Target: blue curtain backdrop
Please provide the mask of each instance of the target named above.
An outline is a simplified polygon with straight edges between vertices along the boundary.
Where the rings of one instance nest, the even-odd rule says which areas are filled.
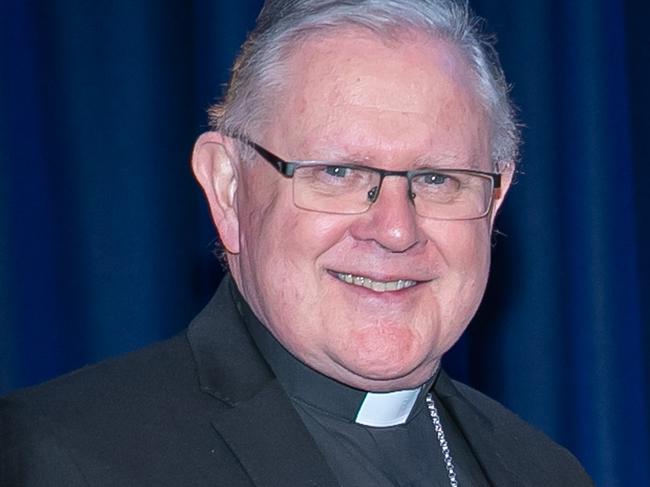
[[[83,365],[131,350],[180,331],[208,299],[222,272],[211,252],[214,236],[206,206],[189,170],[188,160],[194,138],[206,128],[205,108],[220,95],[231,61],[259,9],[261,1],[63,0],[0,0],[0,393],[33,384]],[[650,9],[644,1],[594,0],[476,0],[473,5],[499,36],[499,48],[521,115],[526,143],[519,177],[497,225],[504,235],[496,237],[493,274],[485,302],[466,336],[446,359],[452,374],[497,398],[576,453],[600,486],[650,485],[649,402],[650,242],[650,136],[649,101],[650,50],[646,22]]]

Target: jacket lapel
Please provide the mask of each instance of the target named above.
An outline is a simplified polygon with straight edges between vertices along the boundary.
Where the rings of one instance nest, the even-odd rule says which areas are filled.
[[[524,482],[516,471],[509,467],[508,463],[509,453],[507,447],[508,442],[500,440],[500,435],[494,424],[478,409],[468,400],[461,393],[445,373],[441,371],[435,387],[436,393],[454,419],[464,436],[489,482],[495,486],[505,486],[524,485]]]
[[[285,485],[295,485],[317,487],[334,487],[338,484],[313,440],[278,382],[273,380],[257,394],[251,398],[222,413],[213,423],[214,427],[238,458],[257,487],[273,487]]]
[[[338,487],[334,476],[291,402],[260,353],[251,337],[233,300],[230,276],[226,276],[212,300],[193,322],[188,331],[188,337],[197,367],[201,390],[229,406],[217,412],[211,419],[213,426],[240,462],[257,487],[274,487],[284,485],[295,485],[317,487]]]

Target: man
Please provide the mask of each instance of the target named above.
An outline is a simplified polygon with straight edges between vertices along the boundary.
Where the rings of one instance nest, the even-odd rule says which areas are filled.
[[[193,169],[205,192],[231,270],[212,301],[181,336],[118,360],[91,367],[9,398],[2,403],[1,485],[123,486],[128,485],[319,486],[579,486],[592,484],[578,462],[565,450],[480,393],[450,380],[439,368],[440,359],[464,331],[482,299],[488,275],[492,226],[512,179],[519,140],[501,71],[464,6],[445,0],[269,0],[237,61],[225,101],[211,110],[213,130],[199,137],[193,155]]]

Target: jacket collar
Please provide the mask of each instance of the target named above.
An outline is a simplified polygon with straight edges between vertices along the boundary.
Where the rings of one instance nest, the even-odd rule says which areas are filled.
[[[243,400],[249,399],[259,392],[268,382],[275,379],[268,365],[259,352],[252,338],[244,325],[240,312],[236,306],[232,295],[234,283],[229,275],[225,275],[215,295],[203,310],[190,324],[187,335],[197,367],[200,386],[203,391],[232,406]]]
[[[318,487],[335,487],[339,485],[321,453],[286,394],[260,353],[245,326],[232,294],[235,286],[230,277],[226,275],[211,301],[190,325],[187,334],[197,368],[200,387],[206,393],[227,404],[229,408],[216,412],[212,417],[212,425],[241,464],[256,487],[274,487],[280,485],[296,485]]]

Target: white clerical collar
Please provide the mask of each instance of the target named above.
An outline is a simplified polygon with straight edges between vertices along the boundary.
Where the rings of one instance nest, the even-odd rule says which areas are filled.
[[[370,392],[366,393],[365,397],[360,407],[355,420],[356,423],[368,426],[377,427],[386,427],[404,424],[409,416],[421,390],[421,387],[410,390],[406,390],[384,393],[374,393]]]

